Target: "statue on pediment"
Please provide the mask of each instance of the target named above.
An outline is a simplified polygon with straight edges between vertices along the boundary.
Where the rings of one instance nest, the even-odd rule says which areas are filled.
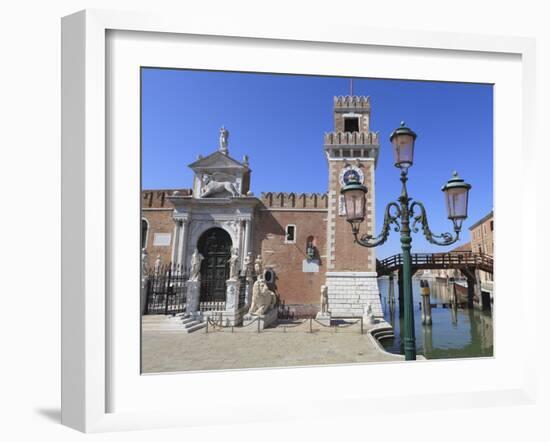
[[[223,153],[223,154],[227,154],[228,152],[228,144],[229,132],[224,126],[220,129],[219,146],[219,151]]]

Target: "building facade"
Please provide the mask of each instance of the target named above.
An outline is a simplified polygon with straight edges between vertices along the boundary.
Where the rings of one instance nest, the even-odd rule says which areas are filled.
[[[493,237],[494,227],[494,221],[493,210],[490,213],[475,223],[469,228],[470,232],[470,240],[471,248],[474,253],[481,253],[487,255],[494,256],[494,241]],[[493,274],[481,271],[480,272],[480,277],[483,287],[492,291]]]
[[[367,200],[367,216],[361,234],[374,232],[375,206],[375,172],[380,145],[378,135],[370,130],[370,98],[361,96],[334,97],[333,108],[334,130],[325,133],[323,147],[318,150],[327,160],[327,192],[320,194],[264,192],[257,198],[250,190],[252,172],[248,156],[239,161],[230,156],[227,129],[221,128],[218,149],[188,165],[195,175],[190,189],[164,190],[143,190],[142,195],[142,246],[150,262],[174,265],[191,275],[195,257],[200,256],[200,297],[198,304],[214,301],[226,302],[234,310],[229,315],[231,322],[238,323],[246,310],[246,306],[236,307],[229,300],[230,262],[237,260],[240,273],[261,256],[270,287],[284,303],[298,315],[318,312],[321,287],[328,287],[328,309],[333,317],[362,317],[368,308],[375,316],[383,317],[377,282],[375,250],[354,245],[350,227],[346,220],[341,188],[353,177],[368,187]]]
[[[472,225],[469,229],[470,230],[471,244],[472,252],[481,253],[493,256],[494,254],[494,242],[493,238],[494,224],[493,210],[490,213]]]

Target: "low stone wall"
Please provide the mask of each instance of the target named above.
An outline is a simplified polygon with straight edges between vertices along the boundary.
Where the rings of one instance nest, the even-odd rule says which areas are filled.
[[[379,294],[380,293],[377,281],[377,272],[327,272],[326,277],[326,284],[328,288],[328,309],[333,317],[361,317],[366,312],[368,304],[372,305],[372,311],[375,317],[383,317],[383,312]]]

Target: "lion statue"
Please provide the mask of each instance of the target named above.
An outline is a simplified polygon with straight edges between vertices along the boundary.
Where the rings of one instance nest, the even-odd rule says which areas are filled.
[[[203,178],[203,186],[200,197],[203,198],[223,192],[224,190],[230,193],[234,197],[239,196],[239,193],[235,186],[233,182],[227,181],[221,181],[216,178],[220,178],[213,175],[209,175],[205,174]]]
[[[253,285],[253,289],[251,306],[249,310],[248,314],[257,315],[262,315],[269,311],[276,303],[276,296],[274,292],[268,289],[266,282],[262,279],[258,279]]]

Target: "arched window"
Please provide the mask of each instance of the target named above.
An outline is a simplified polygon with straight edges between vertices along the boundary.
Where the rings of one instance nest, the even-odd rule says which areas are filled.
[[[308,236],[306,242],[306,253],[307,257],[309,260],[313,260],[316,256],[316,244],[315,237],[313,236]]]
[[[141,247],[142,249],[147,247],[147,241],[149,226],[148,221],[144,218],[142,218],[141,223]]]

